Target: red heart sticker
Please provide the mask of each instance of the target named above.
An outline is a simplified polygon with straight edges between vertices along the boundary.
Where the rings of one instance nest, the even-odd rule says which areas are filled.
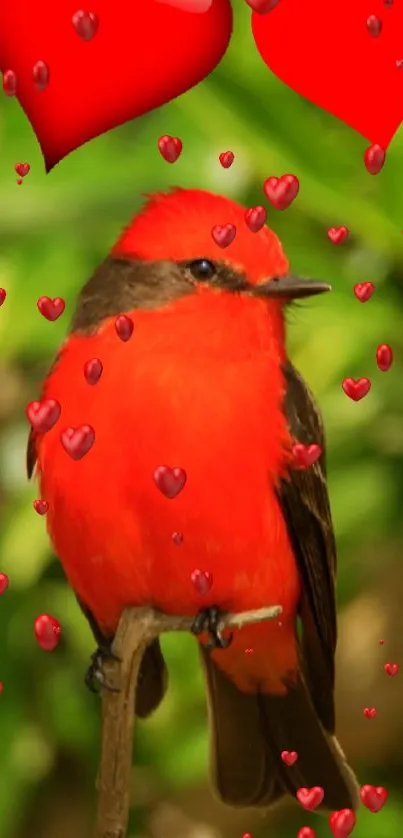
[[[180,467],[176,467],[172,468],[165,465],[160,465],[155,470],[153,476],[156,485],[161,492],[166,498],[173,499],[183,490],[187,479],[187,475],[184,469]]]
[[[397,2],[387,8],[379,2],[375,4],[380,26],[375,27],[369,19],[374,8],[365,0],[338,0],[337,4],[320,0],[310,0],[309,4],[296,0],[282,0],[266,15],[252,13],[252,28],[257,47],[265,63],[277,77],[295,91],[341,120],[368,139],[386,149],[402,120],[403,114],[402,98],[403,77],[398,64],[403,58],[401,34],[403,26],[403,5]]]
[[[360,795],[362,802],[366,808],[373,813],[379,812],[387,800],[388,794],[387,789],[383,787],[375,787],[372,785],[366,784],[360,788]]]
[[[356,821],[356,815],[351,809],[347,808],[342,810],[333,812],[329,818],[329,823],[331,830],[336,838],[348,838],[355,827]]]
[[[43,296],[38,299],[37,304],[38,309],[43,316],[48,320],[53,322],[59,318],[63,314],[65,307],[65,301],[61,298],[56,298],[52,299],[46,296]]]
[[[61,626],[57,619],[48,614],[42,614],[36,618],[34,625],[35,638],[44,651],[53,651],[58,646],[61,636]]]
[[[292,449],[294,459],[293,464],[294,468],[304,469],[308,468],[319,459],[322,454],[322,448],[316,444],[312,444],[308,446],[301,443],[295,443]]]
[[[230,223],[225,225],[216,225],[212,228],[211,233],[213,238],[215,242],[218,246],[223,248],[227,247],[231,244],[234,239],[236,235],[236,227]]]
[[[40,434],[46,433],[53,427],[60,417],[61,411],[61,406],[57,400],[50,399],[46,399],[41,401],[35,401],[31,402],[27,405],[26,412],[27,417],[31,425],[36,432]]]
[[[15,93],[33,128],[40,144],[48,171],[69,153],[95,137],[166,103],[198,84],[213,70],[225,53],[232,31],[231,0],[137,0],[134,4],[123,0],[97,0],[94,10],[83,11],[70,0],[42,0],[40,7],[31,0],[16,0],[12,3],[0,3],[0,66],[3,73],[3,86],[8,95]]]
[[[86,456],[91,449],[95,441],[95,432],[91,425],[82,425],[75,428],[69,427],[62,431],[60,437],[61,442],[66,452],[73,460],[77,461]]]
[[[357,283],[354,287],[354,291],[355,295],[360,302],[365,302],[369,300],[373,294],[376,289],[373,283],[368,281],[363,283]]]
[[[376,708],[372,707],[373,708],[365,707],[363,711],[365,717],[369,719],[373,718],[376,716],[377,712]]]
[[[323,800],[324,796],[324,788],[317,786],[316,787],[308,788],[303,787],[298,790],[296,795],[297,799],[304,808],[310,811],[312,811],[318,807]]]

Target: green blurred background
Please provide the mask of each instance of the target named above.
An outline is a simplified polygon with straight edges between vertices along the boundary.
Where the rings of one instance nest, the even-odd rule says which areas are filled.
[[[233,196],[249,206],[264,202],[262,183],[267,176],[296,173],[301,185],[299,197],[284,214],[269,208],[269,223],[281,237],[295,271],[332,282],[334,294],[297,308],[290,316],[289,341],[291,356],[316,393],[327,423],[330,489],[339,550],[340,631],[337,698],[339,736],[362,782],[388,786],[390,800],[378,815],[360,811],[355,834],[359,838],[385,838],[403,828],[403,673],[392,679],[383,672],[384,661],[402,662],[403,640],[403,386],[403,269],[401,168],[403,160],[403,132],[391,144],[383,172],[372,178],[362,163],[367,142],[347,127],[290,91],[271,75],[255,50],[249,26],[250,10],[239,0],[235,4],[235,35],[224,61],[208,80],[170,105],[101,137],[69,156],[47,177],[33,132],[15,100],[0,98],[0,285],[7,289],[7,299],[0,311],[0,571],[9,574],[11,584],[0,600],[0,678],[5,684],[0,700],[0,838],[87,838],[95,796],[94,786],[99,752],[100,700],[86,691],[82,680],[94,643],[48,542],[44,521],[31,508],[36,488],[27,484],[24,462],[28,426],[23,408],[38,394],[38,386],[64,336],[77,292],[141,202],[140,194],[174,185],[201,187]],[[287,838],[309,823],[320,836],[330,833],[326,820],[304,812],[291,801],[270,815],[230,810],[213,800],[208,785],[207,729],[204,698],[193,638],[180,635],[163,638],[171,673],[171,685],[166,701],[150,722],[138,725],[130,836],[153,838],[239,838],[245,832]],[[33,631],[34,617],[48,610],[63,626],[63,641],[52,655],[37,648]],[[358,404],[347,399],[339,386],[344,376],[371,376],[371,393]],[[183,138],[184,151],[174,167],[164,162],[157,151],[157,138],[165,132]],[[35,301],[41,294],[66,298],[67,312],[53,324],[39,315]],[[376,346],[391,343],[396,358],[389,373],[378,372],[375,360]],[[328,241],[326,228],[342,224],[352,229],[349,239],[337,248]],[[354,282],[375,281],[377,293],[363,305],[353,295]],[[21,187],[16,185],[15,162],[31,162],[31,171]],[[217,156],[229,148],[237,155],[231,170],[222,170]],[[364,706],[378,707],[376,719],[364,719]]]

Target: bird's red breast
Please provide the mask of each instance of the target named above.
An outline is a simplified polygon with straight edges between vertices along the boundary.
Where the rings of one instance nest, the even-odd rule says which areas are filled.
[[[285,525],[274,491],[279,477],[283,472],[290,443],[281,404],[284,388],[281,371],[283,342],[262,301],[203,291],[157,311],[136,310],[130,314],[135,324],[132,338],[126,343],[118,339],[112,317],[94,336],[70,336],[45,387],[44,397],[58,400],[63,408],[59,422],[38,441],[38,463],[43,497],[49,502],[48,524],[53,543],[72,586],[106,633],[113,634],[124,605],[151,604],[168,613],[193,614],[202,607],[214,604],[234,612],[280,603],[284,610],[279,622],[241,629],[229,650],[214,652],[221,666],[245,689],[264,688],[281,691],[280,676],[296,667],[294,621],[299,593],[299,580]],[[62,428],[89,423],[95,430],[95,445],[81,461],[72,461],[59,442]],[[176,499],[167,499],[156,487],[152,474],[160,464],[185,468],[188,482]],[[82,370],[92,356],[102,360],[104,371],[96,387],[88,385]],[[196,592],[191,577],[196,568],[213,574],[213,585],[205,597]],[[184,535],[180,546],[172,538],[174,531]]]

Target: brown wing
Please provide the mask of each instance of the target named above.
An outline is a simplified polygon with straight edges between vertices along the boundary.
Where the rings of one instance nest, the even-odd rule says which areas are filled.
[[[337,637],[337,628],[335,594],[336,549],[326,482],[325,454],[307,470],[291,470],[288,479],[284,479],[277,490],[301,574],[303,591],[300,609],[303,631],[302,647],[305,675],[317,713],[324,727],[330,732],[334,732],[334,659]],[[292,438],[306,445],[316,443],[325,449],[324,433],[322,419],[311,393],[294,367],[288,362],[284,369],[287,387],[285,402],[285,410]]]

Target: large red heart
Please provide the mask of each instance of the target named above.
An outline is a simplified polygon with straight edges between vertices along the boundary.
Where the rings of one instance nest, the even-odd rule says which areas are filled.
[[[339,0],[335,3],[325,0],[280,0],[273,10],[264,15],[253,13],[252,20],[253,35],[262,58],[276,76],[294,90],[346,123],[373,143],[378,143],[386,148],[403,119],[403,44],[401,35],[403,28],[403,4],[397,1],[389,7],[381,0]],[[383,25],[379,37],[373,37],[367,26],[367,19],[372,15],[377,16]]]
[[[80,8],[79,0],[14,0],[0,3],[0,65],[2,72],[13,71],[17,79],[17,98],[31,123],[40,144],[48,171],[71,151],[108,130],[164,104],[196,85],[212,71],[225,53],[232,32],[232,14],[230,0],[93,0],[87,11],[95,14],[99,22],[95,35],[87,41],[79,36],[71,20]],[[34,83],[33,68],[40,60],[49,68],[49,81],[45,89],[38,90]]]

